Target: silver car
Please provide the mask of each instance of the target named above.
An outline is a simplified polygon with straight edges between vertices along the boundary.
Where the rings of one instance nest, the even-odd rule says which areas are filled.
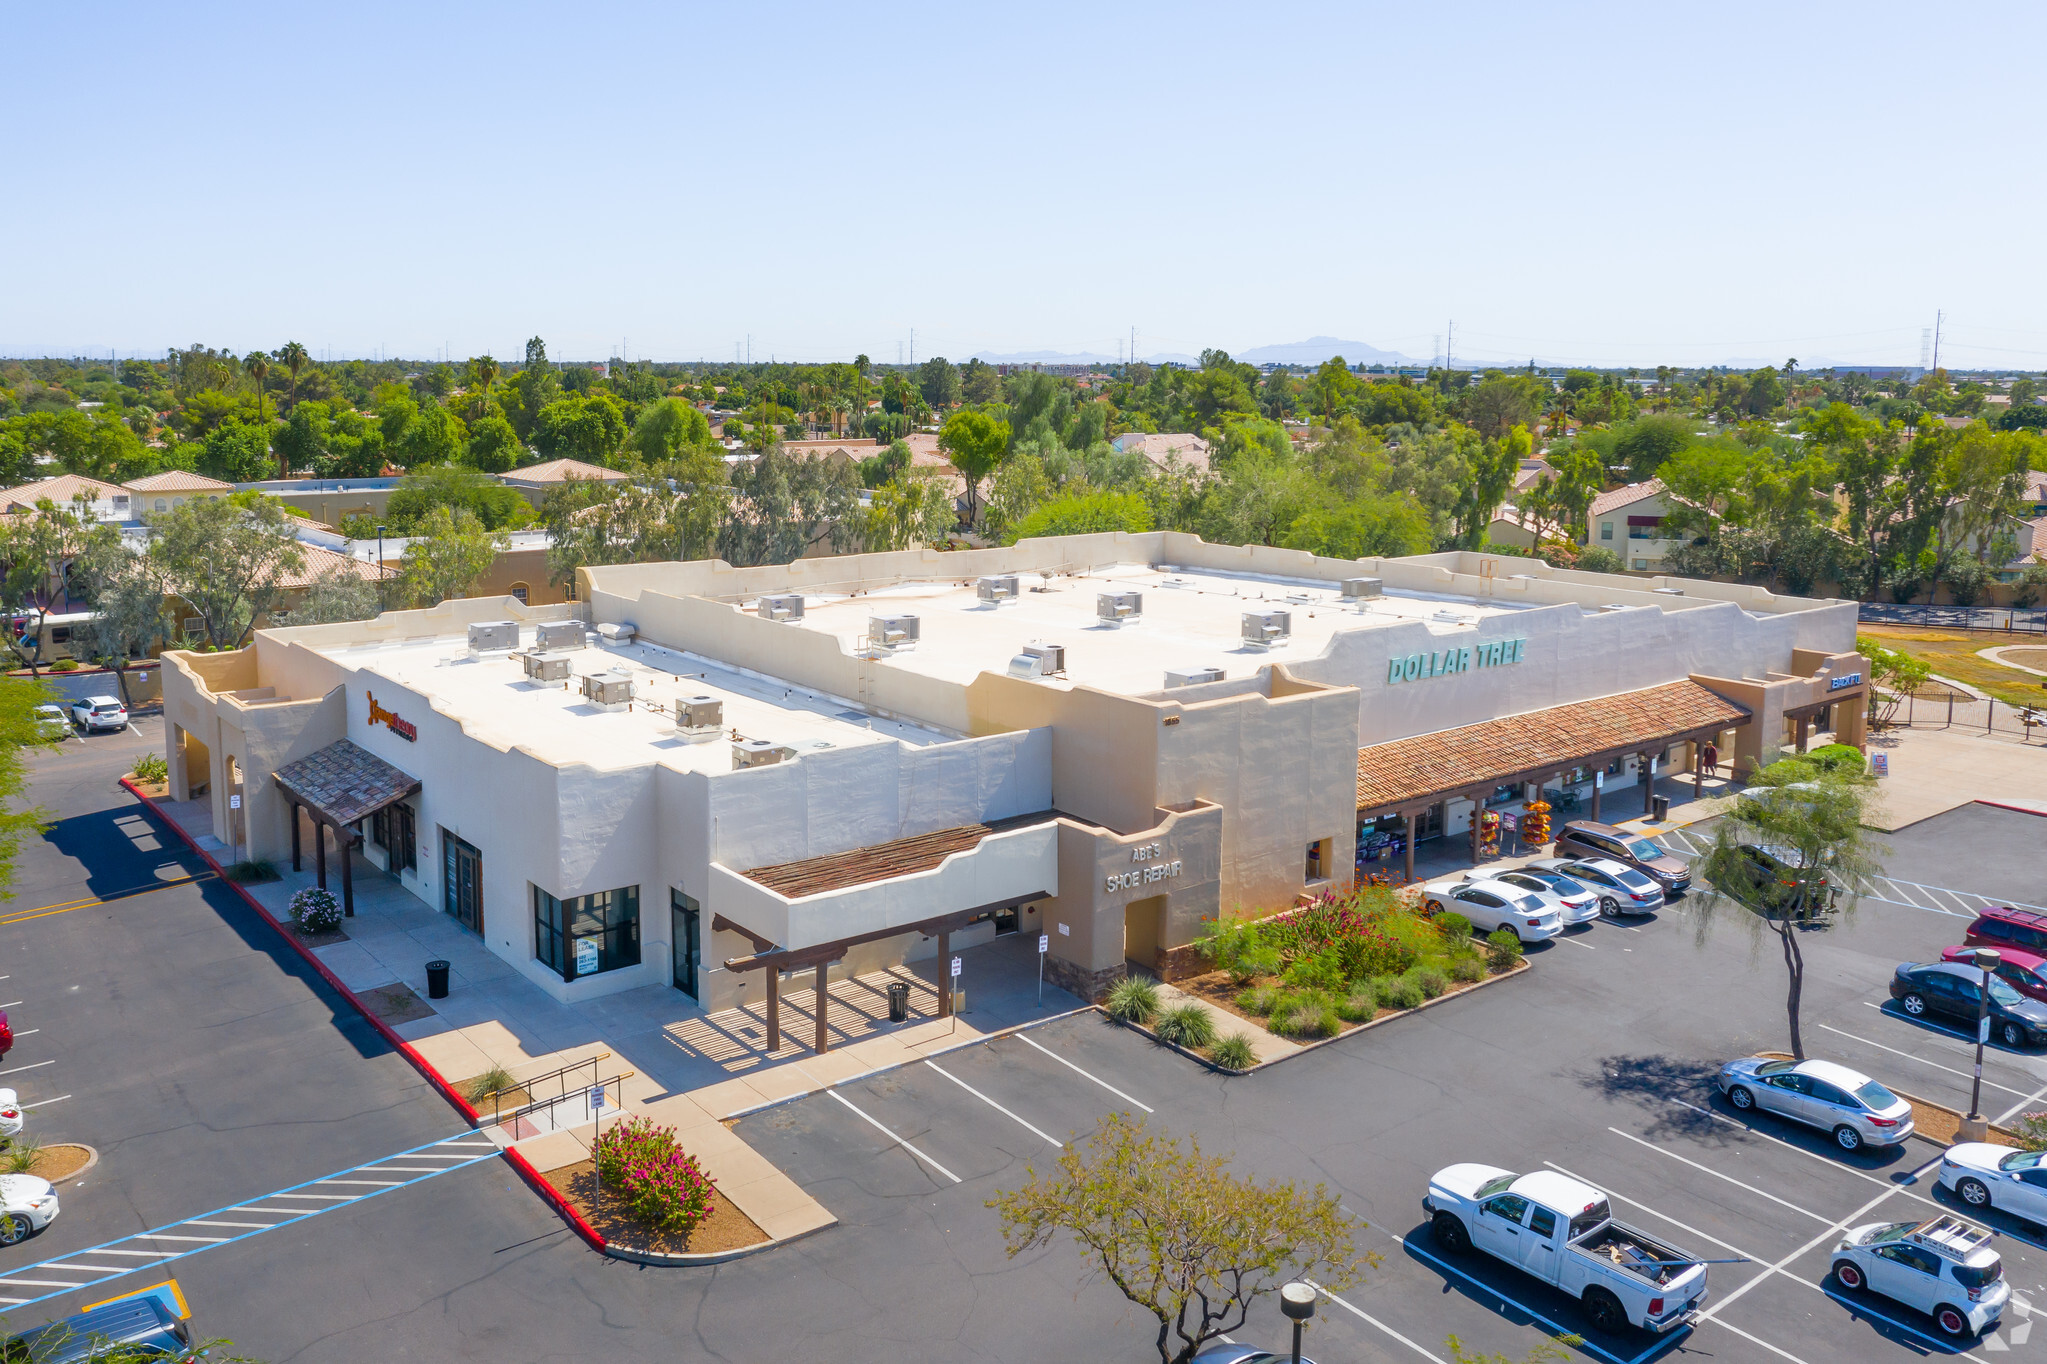
[[[1838,1147],[1851,1152],[1867,1145],[1889,1146],[1903,1142],[1914,1130],[1911,1106],[1879,1083],[1843,1066],[1823,1060],[1792,1061],[1779,1058],[1748,1057],[1726,1063],[1715,1080],[1734,1107],[1743,1111],[1764,1110],[1831,1133]]]
[[[1491,875],[1477,870],[1465,872],[1466,881],[1490,879],[1537,894],[1558,910],[1563,925],[1567,928],[1593,921],[1600,915],[1599,895],[1563,873],[1522,868]]]
[[[1552,857],[1527,863],[1527,869],[1560,873],[1584,885],[1598,896],[1600,913],[1610,918],[1629,913],[1649,913],[1661,908],[1667,900],[1663,887],[1644,873],[1610,859],[1573,859]]]

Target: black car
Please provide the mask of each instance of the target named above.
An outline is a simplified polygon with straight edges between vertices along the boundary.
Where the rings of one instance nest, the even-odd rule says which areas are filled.
[[[1939,962],[1924,964],[1904,964],[1897,968],[1889,990],[1907,1014],[1915,1018],[1942,1016],[1973,1028],[1979,1010],[1982,973],[1978,967],[1952,962]],[[2011,1048],[2047,1043],[2047,1005],[2021,995],[2003,980],[1991,977],[1989,1015],[1992,1033]]]

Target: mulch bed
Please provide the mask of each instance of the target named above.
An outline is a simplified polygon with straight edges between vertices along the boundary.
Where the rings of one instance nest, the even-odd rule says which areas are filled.
[[[283,925],[285,930],[306,947],[315,948],[330,945],[348,940],[349,936],[343,928],[314,932],[303,931],[292,920],[284,920]]]
[[[55,1184],[76,1174],[92,1160],[93,1153],[89,1147],[66,1143],[48,1143],[37,1151],[29,1173]]]
[[[1245,1012],[1235,1004],[1235,996],[1242,990],[1249,987],[1235,985],[1227,972],[1213,971],[1202,975],[1172,982],[1174,987],[1249,1023],[1265,1028],[1268,1020]],[[1344,1021],[1339,1036],[1363,1026],[1368,1022],[1406,1011],[1381,1007],[1374,1016],[1374,1020]],[[1452,981],[1443,997],[1462,992],[1482,983],[1488,976],[1480,981],[1466,982]],[[1316,1037],[1295,1038],[1289,1037],[1284,1040],[1304,1043],[1320,1040]],[[1277,986],[1275,979],[1267,978],[1255,983]]]
[[[370,1011],[387,1024],[400,1024],[435,1016],[435,1011],[402,982],[357,992],[359,998]]]
[[[724,1196],[715,1196],[709,1213],[687,1237],[651,1231],[621,1214],[622,1204],[615,1195],[598,1199],[594,1161],[588,1159],[545,1172],[545,1177],[610,1244],[662,1254],[707,1254],[740,1249],[768,1241],[768,1235]]]

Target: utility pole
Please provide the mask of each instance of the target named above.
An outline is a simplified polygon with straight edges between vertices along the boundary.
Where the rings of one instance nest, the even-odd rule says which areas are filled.
[[[1944,314],[1937,310],[1933,349],[1933,370],[1939,370],[1939,353],[1942,325],[1944,318]]]

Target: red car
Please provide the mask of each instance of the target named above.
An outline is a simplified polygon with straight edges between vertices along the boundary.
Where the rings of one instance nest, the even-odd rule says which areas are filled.
[[[1994,973],[2020,993],[2034,999],[2047,1002],[2047,957],[2000,944],[1994,944],[2002,959]],[[1942,960],[1950,962],[1973,963],[1977,945],[1964,945],[1944,949]]]

